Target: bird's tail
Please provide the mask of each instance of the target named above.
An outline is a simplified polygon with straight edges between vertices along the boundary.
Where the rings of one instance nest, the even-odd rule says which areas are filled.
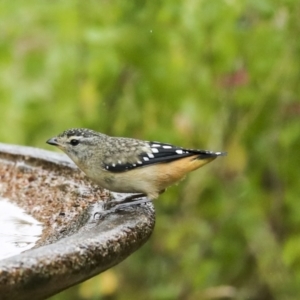
[[[201,149],[201,153],[200,153],[196,156],[194,158],[191,162],[190,160],[190,171],[195,170],[203,166],[217,158],[219,156],[226,156],[227,154],[227,152],[221,152],[203,151]]]
[[[198,157],[195,158],[197,159],[201,159],[199,160],[205,159],[203,160],[211,158],[214,159],[219,156],[226,156],[227,154],[227,152],[217,152],[207,151],[203,150],[205,151],[201,151],[201,153],[199,153]]]

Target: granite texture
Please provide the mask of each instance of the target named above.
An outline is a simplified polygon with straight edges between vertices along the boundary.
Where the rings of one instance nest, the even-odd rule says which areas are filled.
[[[127,207],[117,211],[112,210],[107,212],[103,209],[104,203],[114,198],[122,197],[118,194],[112,194],[90,182],[65,155],[34,148],[0,144],[0,196],[8,199],[22,208],[43,224],[44,228],[42,235],[35,247],[15,256],[0,260],[0,300],[13,299],[44,299],[69,287],[85,280],[119,263],[145,243],[152,233],[155,222],[155,212],[151,203]]]

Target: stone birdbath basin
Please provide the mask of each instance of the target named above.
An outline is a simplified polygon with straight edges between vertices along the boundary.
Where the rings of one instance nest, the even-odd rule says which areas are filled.
[[[155,219],[154,207],[151,203],[131,206],[121,210],[105,213],[103,206],[110,198],[119,196],[102,189],[87,179],[65,155],[33,148],[8,145],[0,143],[0,249],[0,299],[23,299],[44,299],[73,285],[81,282],[119,263],[145,243],[150,236],[154,227]]]

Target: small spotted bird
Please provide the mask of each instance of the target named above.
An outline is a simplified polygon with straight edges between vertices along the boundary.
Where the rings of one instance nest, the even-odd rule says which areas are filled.
[[[59,135],[48,140],[48,144],[56,146],[66,153],[86,175],[102,187],[115,192],[128,193],[141,193],[137,196],[146,196],[148,201],[156,199],[166,188],[184,178],[186,174],[201,167],[213,160],[217,157],[226,155],[226,152],[215,152],[204,150],[198,150],[186,149],[165,143],[145,141],[130,138],[118,137],[113,137],[88,129],[70,129],[65,131]]]

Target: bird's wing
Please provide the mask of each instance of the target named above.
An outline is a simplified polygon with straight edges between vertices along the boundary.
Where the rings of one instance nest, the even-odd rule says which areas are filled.
[[[169,144],[165,143],[155,142],[146,142],[141,149],[141,151],[137,153],[133,161],[131,156],[131,161],[126,163],[121,160],[116,158],[113,163],[108,161],[103,167],[105,169],[112,172],[123,172],[138,168],[160,163],[168,163],[181,158],[198,155],[194,158],[199,159],[206,159],[210,157],[214,157],[226,154],[223,152],[214,152],[206,150],[198,150],[186,149]]]

